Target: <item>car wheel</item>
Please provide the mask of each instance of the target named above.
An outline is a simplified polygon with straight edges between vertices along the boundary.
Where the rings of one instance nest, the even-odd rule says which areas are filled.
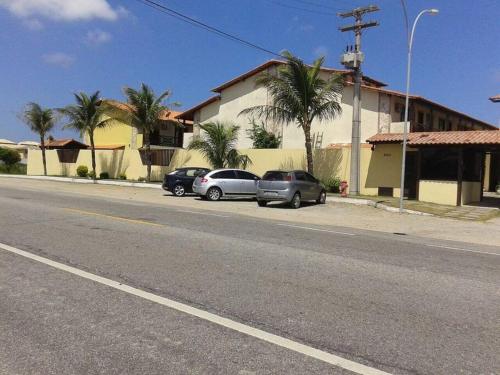
[[[317,204],[325,204],[326,202],[326,191],[322,190],[317,200],[316,201]]]
[[[178,197],[181,197],[185,195],[185,187],[181,184],[176,184],[173,189],[173,194]]]
[[[267,205],[267,201],[258,200],[258,206],[261,207],[265,207]]]
[[[212,187],[208,189],[206,196],[210,201],[217,201],[221,198],[222,194],[222,191],[217,187]]]
[[[300,193],[297,192],[293,197],[290,203],[290,205],[292,208],[297,209],[300,207],[301,203],[301,198]]]

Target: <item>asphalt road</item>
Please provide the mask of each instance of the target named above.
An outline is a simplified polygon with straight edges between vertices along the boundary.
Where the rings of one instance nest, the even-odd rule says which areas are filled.
[[[397,374],[500,374],[500,248],[455,243],[329,226],[317,226],[252,218],[232,213],[195,210],[71,194],[37,189],[35,181],[14,187],[0,186],[0,243],[154,294],[334,355],[371,368]],[[309,374],[350,374],[346,369],[194,316],[7,251],[0,250],[0,373],[11,374],[220,374]],[[158,192],[158,199],[173,199]]]

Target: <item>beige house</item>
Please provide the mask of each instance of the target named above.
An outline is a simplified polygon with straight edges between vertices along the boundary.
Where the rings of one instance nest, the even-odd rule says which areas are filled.
[[[235,123],[241,127],[238,148],[251,148],[252,144],[245,131],[251,128],[250,123],[252,119],[247,116],[238,116],[243,109],[253,106],[272,103],[265,87],[256,87],[256,76],[265,71],[273,73],[285,62],[277,60],[271,60],[249,71],[222,84],[212,90],[216,94],[207,100],[183,112],[177,119],[194,122],[193,135],[199,134],[199,128],[196,124],[217,120]],[[362,84],[361,139],[365,140],[378,133],[400,132],[403,128],[404,104],[404,94],[386,88],[386,84],[364,75]],[[496,127],[422,97],[411,95],[410,100],[410,131],[484,130],[497,128]],[[325,122],[314,121],[312,126],[313,146],[319,149],[328,147],[333,144],[350,144],[351,140],[353,88],[353,76],[351,71],[323,68],[321,73],[324,79],[335,73],[342,74],[345,79],[345,86],[341,100],[342,114],[333,121]],[[287,126],[275,124],[269,121],[265,124],[269,130],[282,137],[282,149],[295,149],[304,147],[304,136],[302,130],[292,123]],[[190,141],[192,136],[184,135],[184,148]]]

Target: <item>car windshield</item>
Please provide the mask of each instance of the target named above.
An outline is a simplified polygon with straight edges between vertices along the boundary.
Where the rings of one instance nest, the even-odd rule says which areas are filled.
[[[270,172],[266,172],[262,179],[264,180],[271,181],[283,181],[287,180],[288,172],[276,171],[268,171]]]

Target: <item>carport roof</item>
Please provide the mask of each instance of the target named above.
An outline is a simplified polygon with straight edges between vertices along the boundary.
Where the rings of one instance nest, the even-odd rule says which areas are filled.
[[[408,133],[407,144],[411,146],[428,145],[500,145],[500,130],[482,130],[480,131],[456,131],[434,132],[416,132]],[[367,142],[372,144],[383,143],[403,143],[403,133],[379,133],[367,139]]]

